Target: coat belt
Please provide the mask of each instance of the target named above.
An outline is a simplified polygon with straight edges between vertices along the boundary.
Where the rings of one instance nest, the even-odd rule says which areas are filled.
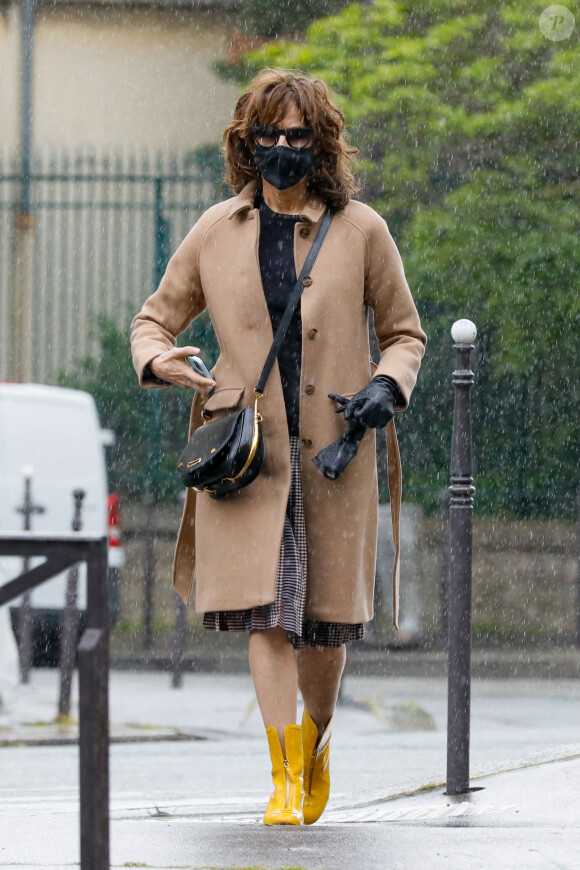
[[[398,630],[399,604],[400,542],[400,517],[402,494],[402,471],[400,454],[394,419],[387,424],[386,431],[387,453],[388,482],[390,497],[392,529],[393,534],[394,558],[392,585],[393,609],[393,624]]]

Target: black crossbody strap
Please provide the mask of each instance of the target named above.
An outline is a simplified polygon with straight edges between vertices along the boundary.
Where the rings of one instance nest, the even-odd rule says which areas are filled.
[[[256,393],[263,394],[268,378],[290,325],[291,319],[305,285],[305,281],[309,276],[333,217],[333,213],[327,209],[320,227],[296,283],[281,320],[256,387]]]

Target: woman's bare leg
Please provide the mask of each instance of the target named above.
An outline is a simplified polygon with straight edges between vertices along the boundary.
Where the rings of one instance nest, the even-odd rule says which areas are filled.
[[[280,628],[251,631],[249,642],[249,662],[258,702],[265,727],[275,726],[283,751],[285,753],[284,730],[286,725],[296,723],[297,709],[297,668],[295,651],[286,631]]]
[[[322,733],[334,713],[339,691],[341,679],[346,659],[346,647],[343,645],[337,648],[327,647],[304,647],[297,652],[298,684],[308,713]]]

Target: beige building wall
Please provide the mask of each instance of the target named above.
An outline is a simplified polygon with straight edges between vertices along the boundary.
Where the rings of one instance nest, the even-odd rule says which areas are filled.
[[[188,149],[203,143],[218,141],[232,113],[238,91],[234,84],[221,81],[210,67],[224,53],[233,24],[227,11],[138,7],[130,8],[69,6],[65,3],[38,8],[35,34],[34,87],[34,146],[53,149],[64,147],[88,149],[114,148]],[[18,145],[19,127],[20,6],[12,4],[0,10],[0,146],[11,148]]]

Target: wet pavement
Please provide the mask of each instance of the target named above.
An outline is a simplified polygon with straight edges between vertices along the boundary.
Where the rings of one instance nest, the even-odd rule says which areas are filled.
[[[187,674],[182,690],[171,689],[167,674],[112,672],[111,677],[111,858],[113,867],[184,868],[300,868],[338,870],[431,867],[580,868],[580,684],[575,680],[473,680],[471,785],[480,789],[458,799],[444,795],[446,755],[446,682],[439,678],[346,676],[333,736],[331,800],[322,819],[312,828],[288,829],[266,828],[260,823],[271,788],[266,740],[248,675]],[[0,868],[67,868],[78,862],[78,751],[71,726],[65,732],[54,724],[58,691],[56,672],[34,671],[32,684],[13,692],[0,719]]]

